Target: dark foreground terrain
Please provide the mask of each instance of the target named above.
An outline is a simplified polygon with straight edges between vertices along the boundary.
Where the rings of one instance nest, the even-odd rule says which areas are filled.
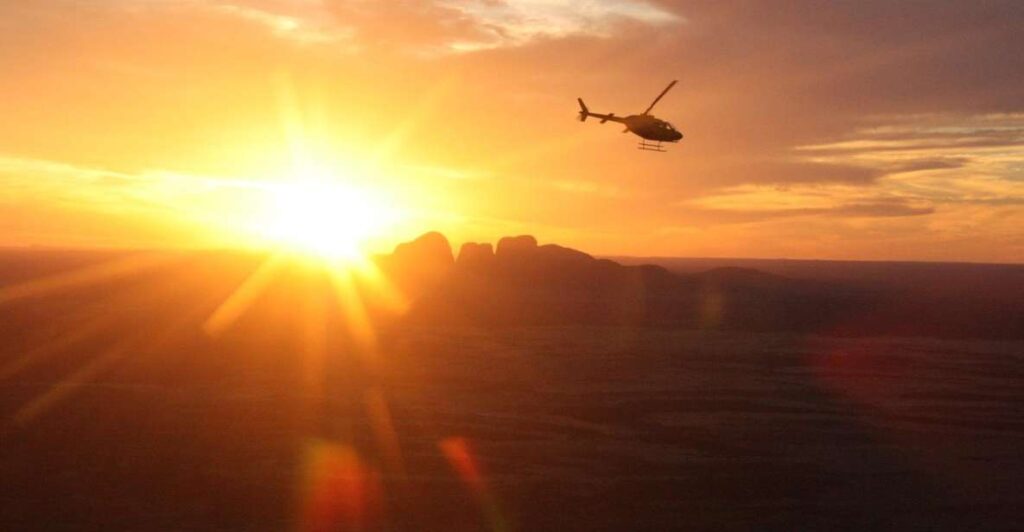
[[[258,263],[252,256],[179,255],[138,272],[99,281],[78,274],[12,291],[28,279],[104,262],[96,255],[6,256],[0,267],[7,300],[0,299],[0,524],[4,530],[389,530],[1014,529],[1024,520],[1024,452],[1024,341],[822,336],[818,334],[602,324],[554,326],[390,321],[379,326],[373,339],[353,323],[353,313],[322,273],[297,266],[283,269],[232,323],[210,332],[209,319]]]

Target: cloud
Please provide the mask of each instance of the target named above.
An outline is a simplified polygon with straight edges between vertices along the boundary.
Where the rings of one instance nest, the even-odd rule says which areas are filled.
[[[877,182],[879,188],[894,194],[941,203],[967,203],[1015,204],[1024,198],[1024,116],[1015,114],[1001,115],[935,115],[927,117],[888,116],[887,122],[853,131],[842,141],[800,147],[795,150],[798,158],[833,164],[858,165],[876,170],[886,176]]]
[[[470,17],[482,28],[486,29],[484,39],[458,41],[450,43],[449,47],[457,51],[466,51],[523,45],[539,39],[557,39],[581,35],[605,38],[613,36],[617,25],[624,22],[628,22],[655,27],[671,25],[684,20],[679,15],[650,3],[636,0],[610,0],[602,2],[583,2],[569,3],[557,0],[513,0],[502,2],[479,0],[450,0],[441,3]]]
[[[152,246],[156,235],[161,239],[174,234],[173,246],[238,244],[240,236],[253,235],[246,216],[258,211],[266,196],[264,184],[258,181],[198,175],[157,169],[130,173],[39,159],[0,155],[0,186],[6,191],[0,202],[2,210],[17,215],[0,217],[0,232],[7,240],[31,242],[42,234],[48,241],[52,234],[59,245],[61,240],[79,245],[120,245],[136,241]]]
[[[400,165],[399,170],[407,173],[419,179],[439,178],[458,182],[479,180],[492,177],[491,173],[486,171],[428,165],[407,165]]]
[[[230,0],[206,2],[196,0],[180,2],[155,1],[144,4],[151,9],[200,8],[261,26],[276,37],[304,44],[323,44],[342,51],[378,50],[400,51],[421,57],[523,46],[538,40],[586,36],[604,38],[613,36],[618,25],[627,23],[658,27],[680,22],[682,17],[655,4],[640,0],[609,0],[598,2],[570,3],[554,0],[383,0]]]
[[[607,197],[612,198],[624,195],[624,191],[618,186],[586,180],[577,180],[563,179],[549,182],[551,187],[561,191],[577,194],[583,194]]]
[[[899,173],[961,168],[968,164],[971,160],[965,157],[952,156],[944,158],[927,158],[898,163],[889,169],[889,173]]]
[[[823,212],[840,216],[861,217],[884,217],[915,216],[931,214],[935,212],[934,207],[927,205],[914,206],[909,200],[899,198],[894,198],[885,200],[877,200],[869,202],[858,202],[842,204],[835,208]]]
[[[242,2],[215,2],[200,4],[207,9],[263,26],[275,36],[303,44],[328,44],[338,48],[351,41],[354,35],[353,29],[332,23],[330,13],[323,8],[321,2],[293,0],[275,2],[259,1],[246,3]]]
[[[932,214],[935,208],[928,202],[918,199],[888,195],[860,187],[845,185],[819,185],[786,186],[744,185],[729,188],[716,193],[683,202],[681,206],[689,209],[696,208],[705,214],[718,215],[720,219],[729,223],[746,222],[775,218],[787,218],[801,216],[868,218],[914,216]]]
[[[795,184],[804,183],[838,183],[854,185],[869,185],[885,174],[885,170],[861,164],[857,161],[839,161],[792,158],[779,157],[777,160],[742,162],[742,169],[731,169],[736,179],[743,183]]]
[[[925,115],[904,115],[900,114],[866,117],[868,125],[844,134],[845,138],[832,142],[798,146],[796,150],[829,155],[847,156],[871,152],[898,152],[916,157],[927,157],[927,153],[954,152],[965,149],[1004,148],[1017,149],[1024,146],[1024,113],[983,114],[979,115],[960,115],[952,113],[934,113]]]
[[[0,3],[0,12],[10,21],[45,23],[61,20],[103,18],[110,14],[144,17],[151,14],[213,14],[260,27],[279,39],[304,43],[337,44],[353,41],[361,48],[385,47],[408,48],[435,45],[438,51],[458,52],[520,46],[539,40],[584,36],[612,38],[620,26],[630,24],[655,28],[671,26],[684,20],[680,14],[647,0],[606,0],[572,3],[556,0],[106,0],[95,2],[82,2],[75,0],[40,0],[30,4]]]
[[[748,183],[720,188],[682,203],[685,207],[700,209],[705,215],[717,214],[724,223],[808,216],[840,218],[871,218],[916,216],[974,210],[968,206],[987,205],[1011,208],[1024,204],[1024,120],[1017,114],[995,115],[945,115],[872,117],[873,125],[856,129],[837,141],[796,147],[791,152],[792,163],[757,166],[758,170],[768,170],[765,174],[755,175]],[[785,173],[786,164],[801,171],[795,173]],[[833,174],[815,175],[821,169],[832,169]],[[815,176],[808,180],[792,179],[801,175]],[[827,179],[828,175],[855,179]]]

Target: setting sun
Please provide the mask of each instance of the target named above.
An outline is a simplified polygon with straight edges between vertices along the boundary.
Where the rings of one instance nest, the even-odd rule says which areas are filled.
[[[306,180],[275,184],[267,188],[268,202],[265,236],[275,243],[295,251],[330,259],[351,258],[357,256],[368,239],[379,235],[397,220],[395,212],[365,190],[335,182]]]

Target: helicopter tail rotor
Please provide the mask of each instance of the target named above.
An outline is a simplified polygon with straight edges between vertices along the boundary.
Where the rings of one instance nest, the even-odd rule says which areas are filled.
[[[579,115],[578,117],[581,122],[585,122],[587,117],[590,115],[589,110],[581,98],[577,98],[580,108]]]

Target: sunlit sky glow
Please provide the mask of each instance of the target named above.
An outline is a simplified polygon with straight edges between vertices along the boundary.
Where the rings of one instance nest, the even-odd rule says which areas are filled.
[[[1024,262],[1024,45],[1018,35],[1024,12],[1020,2],[859,2],[850,4],[615,0],[572,3],[549,1],[181,0],[44,0],[0,3],[0,187],[0,245],[167,247],[266,245],[273,202],[295,194],[296,164],[315,165],[327,198],[340,197],[336,222],[374,219],[359,228],[337,228],[337,239],[381,251],[429,229],[442,230],[456,243],[526,233],[598,254],[938,260]],[[639,113],[671,78],[681,82],[654,110],[687,135],[666,154],[641,153],[619,127],[573,121],[578,95],[596,112]]]

